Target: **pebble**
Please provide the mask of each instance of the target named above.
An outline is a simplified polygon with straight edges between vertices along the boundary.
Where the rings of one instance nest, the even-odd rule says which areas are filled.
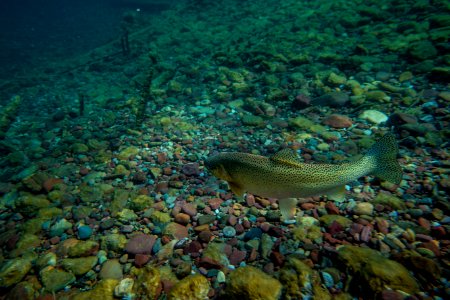
[[[216,216],[212,215],[201,215],[198,219],[198,224],[200,225],[209,224],[214,222],[216,218]]]
[[[186,225],[189,224],[190,220],[190,216],[187,214],[183,213],[179,213],[175,216],[174,221],[182,225]]]
[[[110,259],[103,263],[99,275],[101,279],[114,279],[121,280],[123,276],[122,267],[118,259]]]
[[[225,226],[222,231],[224,236],[228,238],[231,238],[235,236],[236,235],[236,231],[234,227],[230,226]]]
[[[254,227],[256,228],[251,228],[250,230],[246,232],[244,236],[244,240],[247,241],[254,239],[260,239],[262,235],[262,230],[259,228]]]
[[[208,230],[204,230],[206,231],[202,231],[198,234],[198,238],[201,242],[208,243],[211,241],[214,235]]]
[[[56,292],[63,289],[74,282],[75,282],[76,278],[72,273],[57,269],[53,267],[49,266],[40,271],[40,275],[41,281],[47,291],[52,292]]]
[[[121,298],[130,297],[132,294],[134,284],[134,280],[131,278],[124,278],[126,279],[122,279],[119,284],[115,287],[114,291],[114,295],[119,298]]]
[[[191,217],[193,217],[197,215],[197,209],[195,205],[191,203],[184,203],[181,207],[182,212],[190,216]]]
[[[163,235],[167,235],[169,237],[177,239],[183,239],[188,237],[189,236],[188,229],[184,226],[180,224],[174,222],[170,222],[172,223],[167,224],[163,231]]]
[[[351,126],[352,126],[353,122],[352,121],[349,117],[341,115],[335,114],[333,114],[328,116],[324,119],[323,124],[328,125],[334,128],[347,128]]]
[[[21,281],[29,271],[32,266],[30,259],[20,258],[16,258],[3,262],[0,271],[0,287],[7,288]]]
[[[342,92],[330,92],[330,93],[323,95],[313,99],[310,104],[317,105],[322,105],[334,107],[340,107],[345,106],[345,105],[350,99],[348,95],[346,93]]]
[[[50,228],[50,237],[60,236],[67,230],[72,228],[73,224],[64,218],[60,220],[52,226]]]
[[[356,204],[357,205],[353,208],[353,212],[357,215],[366,215],[370,216],[373,214],[374,208],[373,204],[372,204],[368,202],[360,202]]]
[[[360,113],[359,118],[367,120],[372,123],[376,124],[380,124],[385,122],[388,120],[388,116],[385,114],[379,111],[375,110],[366,110],[361,114]]]
[[[151,254],[151,251],[154,244],[157,238],[158,237],[154,235],[142,234],[138,234],[134,236],[128,241],[128,242],[125,248],[125,252],[132,254]]]
[[[98,260],[99,259],[95,256],[88,256],[90,257],[74,258],[68,258],[61,260],[61,264],[66,270],[71,272],[72,273],[77,276],[80,276],[85,274],[91,270],[97,264]]]
[[[142,254],[136,254],[135,256],[135,260],[134,262],[135,266],[139,268],[144,266],[150,259],[150,255]]]
[[[330,288],[334,286],[334,281],[333,276],[326,272],[320,272],[324,285],[328,288]]]
[[[84,225],[79,227],[78,228],[78,238],[82,240],[89,239],[91,236],[93,232],[92,228],[90,226]]]

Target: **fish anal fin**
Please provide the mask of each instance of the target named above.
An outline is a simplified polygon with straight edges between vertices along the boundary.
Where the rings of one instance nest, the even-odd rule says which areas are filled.
[[[244,193],[245,192],[243,188],[236,184],[232,182],[228,182],[230,188],[233,193],[237,196],[241,198],[243,197]]]
[[[298,167],[301,167],[302,163],[299,158],[295,151],[289,148],[284,148],[286,149],[281,150],[270,157],[271,160],[280,163]]]
[[[339,186],[328,191],[326,194],[329,200],[332,200],[338,202],[343,202],[345,199],[345,194],[346,190],[344,184],[343,186]]]
[[[282,199],[278,200],[281,214],[281,218],[284,223],[289,224],[295,223],[296,208],[297,204],[297,199],[295,198],[286,198]]]

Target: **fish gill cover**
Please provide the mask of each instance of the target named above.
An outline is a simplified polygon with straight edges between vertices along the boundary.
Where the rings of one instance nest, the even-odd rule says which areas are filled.
[[[444,299],[449,297],[449,144],[449,1],[300,1],[296,0],[240,1],[104,1],[92,3],[66,1],[50,2],[2,2],[2,30],[0,102],[0,299],[70,298],[79,299],[113,298],[136,299],[328,299],[335,297],[370,299]],[[398,155],[387,155],[390,161],[397,161],[404,172],[400,182],[397,174],[391,182],[364,174],[340,187],[337,193],[294,199],[295,224],[283,224],[277,199],[249,193],[242,198],[235,197],[227,183],[216,178],[205,166],[206,158],[227,151],[267,157],[293,165],[351,165],[385,148],[372,145],[383,136],[398,145]]]

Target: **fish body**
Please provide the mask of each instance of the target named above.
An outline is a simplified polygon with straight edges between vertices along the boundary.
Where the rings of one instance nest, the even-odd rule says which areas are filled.
[[[300,161],[296,153],[291,149],[284,149],[270,157],[237,152],[225,152],[208,158],[205,162],[206,167],[217,177],[227,181],[232,191],[239,196],[246,192],[260,196],[280,199],[300,198],[326,194],[331,197],[343,195],[345,184],[367,175],[374,175],[380,178],[397,184],[401,181],[402,171],[400,166],[396,159],[398,148],[394,135],[386,134],[360,159],[348,163],[332,164],[306,164]]]

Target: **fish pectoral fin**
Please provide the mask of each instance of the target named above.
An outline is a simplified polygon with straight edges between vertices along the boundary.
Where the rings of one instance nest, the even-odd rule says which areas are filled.
[[[233,193],[237,196],[241,198],[243,197],[245,191],[244,190],[244,189],[235,183],[232,182],[228,182],[230,188]]]
[[[341,202],[345,200],[345,193],[346,191],[345,186],[339,186],[335,188],[328,191],[326,194],[329,200],[338,201],[336,202]]]
[[[302,163],[299,158],[297,154],[292,149],[288,148],[281,150],[270,157],[271,160],[280,163],[292,166],[301,167]]]
[[[283,199],[279,199],[278,201],[281,214],[281,218],[283,222],[287,224],[291,224],[296,222],[295,217],[296,212],[297,200],[296,198],[285,198]]]

